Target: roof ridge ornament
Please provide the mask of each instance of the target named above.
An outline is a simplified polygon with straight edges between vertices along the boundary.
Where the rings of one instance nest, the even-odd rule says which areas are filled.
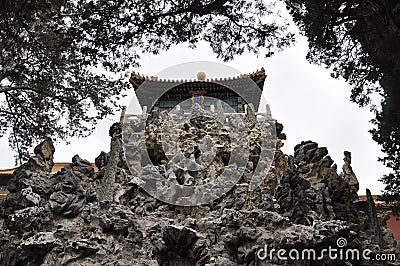
[[[205,81],[206,79],[206,73],[202,71],[201,71],[197,73],[197,80],[200,81]]]
[[[264,66],[256,71],[250,73],[240,74],[237,76],[221,77],[207,78],[206,73],[201,71],[197,73],[197,78],[193,79],[170,79],[162,78],[162,79],[157,76],[150,76],[141,74],[138,72],[133,71],[129,80],[132,85],[136,91],[143,83],[147,81],[161,83],[198,83],[199,86],[206,86],[207,83],[222,83],[235,81],[236,82],[240,82],[241,79],[245,79],[250,78],[257,83],[260,88],[262,88],[266,77],[265,70]],[[199,85],[203,83],[205,85]]]

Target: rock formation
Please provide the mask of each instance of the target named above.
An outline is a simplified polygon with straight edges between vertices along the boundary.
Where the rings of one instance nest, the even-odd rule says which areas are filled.
[[[281,140],[277,142],[271,167],[267,172],[259,172],[263,177],[261,185],[252,191],[248,189],[257,164],[263,164],[266,159],[256,153],[265,130],[254,124],[254,120],[249,119],[248,135],[250,140],[249,160],[238,183],[226,194],[210,203],[199,206],[176,206],[159,201],[143,190],[141,176],[130,172],[122,155],[114,166],[115,183],[110,187],[113,200],[107,204],[100,204],[99,199],[103,189],[105,171],[110,164],[110,156],[103,151],[95,161],[99,171],[95,173],[90,163],[76,156],[72,159],[72,163],[53,175],[50,174],[54,149],[50,139],[35,148],[35,156],[26,164],[16,171],[8,186],[10,193],[0,204],[0,265],[216,265],[386,265],[376,261],[332,259],[326,255],[315,261],[282,261],[275,256],[264,261],[258,257],[266,246],[271,249],[313,249],[318,252],[329,246],[337,248],[337,240],[341,238],[347,241],[346,247],[359,250],[372,249],[370,256],[376,253],[395,253],[397,244],[385,225],[385,219],[376,214],[373,201],[362,201],[357,198],[358,183],[351,166],[350,154],[345,152],[345,163],[342,174],[337,173],[336,166],[328,154],[328,150],[314,142],[306,141],[296,146],[293,155],[284,155],[280,149]],[[165,117],[164,113],[152,112],[146,126],[146,147],[150,155],[149,161],[158,167],[151,169],[144,168],[142,174],[155,169],[168,179],[183,185],[200,184],[215,177],[226,165],[227,157],[231,156],[229,145],[229,133],[204,112],[200,119],[194,119],[180,127],[181,149],[185,157],[194,156],[206,160],[209,153],[215,153],[215,157],[205,172],[183,171],[168,165],[170,158],[167,149],[159,141],[159,134]],[[198,136],[209,135],[212,140],[220,144],[216,150],[205,152],[207,143],[198,142]],[[285,138],[282,125],[278,124],[277,133],[281,139]],[[139,160],[127,163],[144,163],[137,153],[130,156]],[[387,265],[399,265],[398,261]]]

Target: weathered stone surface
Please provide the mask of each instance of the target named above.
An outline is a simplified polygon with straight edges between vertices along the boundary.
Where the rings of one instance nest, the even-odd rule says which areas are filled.
[[[160,246],[158,253],[160,265],[205,265],[210,259],[209,241],[206,239],[198,235],[196,231],[191,228],[184,226],[167,225],[163,231],[163,237],[164,245]]]
[[[175,226],[171,225],[173,226],[166,226],[164,230],[164,235],[163,239],[165,243],[171,250],[175,251],[180,254],[183,254],[187,252],[187,249],[191,247],[192,245],[198,238],[196,231],[190,228],[186,227],[179,226]]]
[[[34,153],[35,155],[33,156],[25,163],[18,169],[23,170],[30,170],[36,172],[36,171],[51,172],[52,169],[54,164],[53,160],[54,156],[54,152],[55,150],[52,139],[47,137],[44,141],[37,145],[34,149]]]
[[[348,184],[352,193],[357,193],[359,189],[359,184],[356,176],[351,166],[351,153],[347,151],[345,151],[344,154],[344,164],[342,169],[342,173],[340,175]]]
[[[48,206],[43,207],[28,207],[21,210],[17,210],[12,214],[9,215],[5,221],[5,226],[12,232],[21,233],[26,231],[37,230],[42,230],[51,229],[53,222],[53,216]]]
[[[372,234],[374,238],[374,242],[375,242],[381,247],[385,246],[384,245],[383,239],[382,237],[381,224],[378,219],[376,208],[373,200],[372,195],[369,189],[367,189],[366,192],[367,200],[368,204],[369,224],[369,230],[371,234]]]
[[[95,160],[100,171],[95,174],[89,162],[75,156],[71,165],[64,168],[53,176],[47,172],[46,167],[20,168],[9,184],[10,192],[6,199],[0,201],[0,265],[197,265],[345,265],[346,261],[334,260],[325,257],[317,262],[297,261],[292,264],[273,258],[261,262],[256,255],[257,251],[266,246],[271,249],[297,249],[312,248],[319,251],[330,246],[337,247],[337,238],[346,238],[349,248],[372,249],[377,253],[392,253],[399,250],[398,245],[386,227],[385,219],[374,212],[374,204],[370,197],[368,201],[358,201],[356,176],[351,168],[350,154],[345,152],[345,163],[342,174],[338,174],[335,164],[328,154],[328,150],[311,141],[302,142],[295,147],[294,155],[285,155],[280,149],[282,141],[271,143],[272,163],[265,154],[259,155],[262,139],[268,139],[269,129],[256,124],[253,128],[245,130],[249,141],[248,163],[239,169],[243,174],[237,183],[225,194],[211,203],[195,207],[174,206],[155,199],[142,189],[147,176],[161,174],[162,178],[186,185],[207,183],[224,170],[231,154],[230,134],[225,125],[216,125],[219,116],[229,123],[237,123],[224,113],[214,114],[198,109],[196,114],[201,118],[190,121],[179,128],[181,138],[178,143],[183,155],[178,159],[195,157],[197,165],[206,165],[205,170],[191,171],[182,169],[178,161],[171,165],[170,150],[175,147],[171,138],[166,137],[169,146],[164,149],[160,142],[162,135],[162,125],[167,122],[165,113],[154,112],[150,114],[145,130],[146,135],[144,140],[130,132],[138,140],[133,145],[135,149],[142,147],[148,150],[151,158],[144,160],[140,148],[128,163],[144,166],[136,173],[129,173],[123,158],[114,152],[114,169],[113,200],[107,204],[101,204],[98,199],[105,168],[110,165],[108,155],[104,153]],[[271,164],[269,171],[257,170],[262,182],[256,190],[249,190],[258,165]],[[355,265],[386,265],[365,261],[349,261]],[[119,138],[120,125],[115,125],[111,131],[113,138]],[[49,158],[50,145],[39,152],[40,156]],[[215,150],[207,149],[210,139],[218,144]],[[277,126],[277,134],[282,134],[283,126]],[[184,162],[186,168],[194,166]],[[390,265],[400,265],[397,261]]]
[[[56,240],[53,233],[51,232],[41,232],[29,238],[25,241],[22,244],[22,245],[27,247],[38,246],[46,246],[54,243]]]
[[[3,203],[0,207],[0,216],[6,216],[13,213],[16,210],[22,209],[28,207],[35,206],[39,206],[41,201],[45,205],[46,200],[51,192],[51,188],[53,185],[54,181],[48,173],[40,172],[33,172],[29,170],[20,169],[13,176],[10,180],[7,187],[11,193],[3,200]]]
[[[2,262],[10,263],[12,264],[1,264],[4,265],[39,265],[43,264],[46,265],[43,261],[45,257],[53,247],[56,240],[52,232],[40,232],[23,241],[19,246],[10,245],[8,242],[4,247],[4,251],[5,255],[2,259]]]
[[[39,161],[36,161],[39,165],[45,167],[42,169],[46,172],[51,172],[52,168],[54,164],[53,161],[55,149],[52,141],[50,138],[46,138],[42,143],[35,147],[34,152]]]
[[[72,164],[70,165],[73,171],[76,172],[80,173],[87,177],[91,178],[94,174],[95,171],[94,170],[90,162],[86,160],[82,159],[77,155],[75,155],[72,159]]]
[[[248,122],[251,126],[252,127],[256,125],[258,123],[254,108],[254,105],[250,103],[250,104],[247,105],[246,112],[246,118]]]
[[[26,200],[26,201],[35,206],[39,205],[40,199],[41,199],[39,195],[33,192],[31,187],[29,187],[21,190],[21,194]]]
[[[297,224],[311,225],[313,223],[313,219],[308,215],[310,208],[307,202],[307,190],[311,187],[309,182],[303,178],[299,177],[296,173],[291,170],[286,170],[281,178],[280,185],[277,189],[275,196],[285,216],[289,217],[291,221]]]
[[[295,147],[294,158],[294,166],[300,177],[304,178],[310,182],[311,186],[307,191],[307,195],[311,209],[321,216],[320,219],[332,219],[334,218],[344,220],[357,220],[354,203],[358,198],[356,191],[355,175],[353,176],[350,171],[350,161],[346,156],[345,160],[349,161],[344,167],[349,174],[344,174],[338,175],[336,165],[330,157],[326,148],[322,147],[318,147],[317,143],[310,141],[305,141]]]
[[[102,151],[99,156],[95,158],[95,164],[98,169],[100,169],[105,166],[108,162],[109,157],[108,154],[103,151]]]
[[[28,170],[18,170],[13,176],[10,180],[7,186],[8,191],[12,192],[16,192],[22,189],[26,188],[31,187],[34,192],[40,195],[46,195],[50,193],[50,190],[53,184],[53,181],[47,173],[41,172],[36,172]]]
[[[113,202],[114,198],[114,194],[118,164],[120,160],[120,155],[122,151],[122,142],[121,138],[122,132],[122,123],[114,123],[111,127],[108,134],[112,137],[111,142],[110,153],[109,153],[107,165],[105,166],[104,173],[102,177],[102,185],[99,190],[98,196],[101,203],[106,204]]]
[[[65,167],[53,177],[57,180],[52,188],[53,193],[50,195],[49,202],[51,208],[53,212],[57,214],[61,214],[66,217],[71,217],[76,216],[80,213],[84,206],[86,193],[80,184],[79,179],[75,175],[72,167],[70,166]]]

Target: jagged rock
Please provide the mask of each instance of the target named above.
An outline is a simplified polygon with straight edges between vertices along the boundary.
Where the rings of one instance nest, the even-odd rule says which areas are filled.
[[[156,261],[158,260],[147,260],[139,259],[135,259],[133,260],[126,265],[130,265],[145,266],[157,266],[160,264]]]
[[[258,208],[262,209],[264,211],[274,211],[275,209],[275,204],[274,197],[271,195],[265,192],[261,194],[261,202],[258,206]]]
[[[269,152],[271,148],[275,149],[274,128],[271,124],[257,125],[250,129],[236,114],[224,114],[225,120],[219,123],[217,115],[204,110],[195,104],[192,109],[192,113],[187,115],[188,121],[184,121],[179,117],[174,119],[182,124],[177,125],[171,122],[165,114],[153,111],[148,119],[145,131],[145,143],[150,161],[143,160],[144,156],[139,156],[141,146],[136,144],[137,138],[123,140],[127,145],[126,157],[131,167],[132,174],[139,176],[151,185],[151,177],[164,177],[169,181],[164,187],[158,189],[166,201],[174,201],[176,197],[182,190],[179,186],[197,186],[211,184],[223,172],[227,173],[237,167],[242,174],[246,161],[241,158],[249,155],[249,165],[254,165],[248,174],[252,174],[256,169],[260,181],[268,171],[268,167],[273,161],[273,152]],[[202,195],[206,198],[216,198],[208,193],[216,195],[218,191],[228,190],[234,183],[227,182],[219,187],[206,190]],[[185,199],[192,205],[194,201],[201,202],[201,197],[194,199]],[[261,147],[269,151],[260,156]],[[137,120],[132,122],[134,127],[141,121]],[[142,158],[141,163],[137,163],[139,157]],[[241,142],[240,137],[248,138]],[[253,183],[257,186],[251,179],[247,181]],[[234,134],[235,142],[233,138],[230,134]],[[180,204],[187,204],[182,201]]]
[[[222,105],[222,101],[220,100],[217,101],[216,112],[216,121],[218,121],[218,126],[219,128],[221,124],[223,124],[226,118],[224,111],[224,109]]]
[[[131,227],[136,228],[137,226],[134,220],[134,213],[121,207],[117,205],[114,205],[109,208],[107,212],[102,213],[99,215],[94,214],[94,216],[92,219],[93,222],[98,224],[102,229],[108,232],[115,232],[115,233],[127,235]],[[139,242],[141,238],[140,235],[138,239],[136,235],[135,237]]]
[[[295,165],[300,176],[304,178],[310,182],[311,187],[307,192],[309,199],[309,204],[314,212],[320,215],[319,219],[331,219],[335,218],[345,220],[354,221],[358,219],[355,216],[355,208],[354,203],[358,197],[354,190],[356,186],[354,182],[350,185],[349,180],[354,177],[350,178],[346,175],[338,175],[336,167],[329,155],[327,149],[323,147],[318,147],[317,143],[310,141],[305,141],[295,146],[294,159]],[[349,170],[350,164],[344,167]]]
[[[16,232],[21,233],[27,231],[45,229],[51,229],[53,221],[53,216],[48,206],[43,207],[28,207],[24,209],[15,211],[14,214],[10,214],[5,221],[5,226],[12,232]]]
[[[275,196],[279,204],[281,209],[284,211],[286,216],[290,217],[290,220],[295,223],[307,225],[312,225],[313,220],[308,214],[310,208],[307,202],[307,194],[306,190],[310,188],[310,183],[305,179],[300,177],[294,172],[290,170],[286,170],[281,178],[280,185],[277,189]]]
[[[99,249],[99,247],[97,243],[89,240],[90,239],[79,239],[81,240],[73,241],[69,242],[66,246],[64,250],[64,254],[63,258],[61,262],[61,265],[71,265],[71,262],[77,261],[78,259],[82,259],[91,256],[96,253]]]
[[[37,206],[39,204],[40,200],[41,199],[39,195],[33,192],[31,187],[29,187],[21,190],[21,194],[28,202],[32,203],[32,204]]]
[[[344,237],[350,241],[352,239],[349,228],[343,221],[338,221],[334,220],[332,221],[328,221],[316,223],[308,226],[302,225],[293,225],[286,228],[277,234],[277,242],[289,247],[293,247],[298,246],[300,242],[303,247],[317,246],[321,245],[323,246],[331,244],[332,246],[336,246],[336,240],[340,237]]]
[[[98,205],[93,203],[90,203],[84,207],[81,212],[80,217],[85,221],[83,222],[88,223],[92,222],[93,219],[96,218],[96,213],[97,215],[99,207]]]
[[[75,155],[72,159],[72,164],[70,165],[73,171],[76,172],[80,173],[86,176],[91,178],[94,174],[95,171],[94,170],[90,162],[86,160],[82,159],[77,155]]]
[[[196,231],[192,229],[187,227],[182,227],[176,226],[170,225],[172,226],[167,226],[164,230],[164,235],[163,239],[168,247],[179,254],[184,254],[192,245],[198,238]]]
[[[34,206],[38,206],[40,201],[40,196],[32,191],[27,189],[23,189],[22,191],[17,191],[19,192],[9,194],[3,201],[3,202],[0,209],[0,216],[6,217],[14,212],[14,211]]]
[[[49,200],[50,206],[52,210],[55,214],[60,214],[66,217],[73,217],[79,214],[83,208],[85,203],[85,192],[80,184],[79,179],[76,178],[72,169],[70,166],[65,167],[53,177],[57,180],[55,184],[52,188],[53,193],[50,196]]]
[[[40,265],[45,264],[44,259],[46,255],[53,247],[56,240],[52,232],[40,232],[23,241],[19,246],[14,246],[9,244],[5,245],[4,250],[9,255],[2,258],[2,265]]]
[[[192,255],[195,262],[199,265],[205,265],[210,259],[210,255],[211,255],[209,247],[210,244],[209,241],[203,238],[199,238],[192,246],[192,251],[191,251],[193,255]]]
[[[118,122],[119,123],[115,123],[110,127],[109,134],[110,137],[120,136],[122,133],[122,124]]]
[[[94,188],[88,188],[86,191],[86,201],[89,202],[93,202],[97,200],[98,199],[97,197],[97,193]]]
[[[285,133],[282,132],[284,127],[283,124],[276,122],[276,134],[278,139],[282,140],[286,140],[286,138],[287,138]]]
[[[246,118],[250,126],[250,128],[254,127],[258,122],[255,112],[254,107],[255,106],[251,103],[247,105],[246,112]]]
[[[40,249],[48,246],[54,243],[56,240],[53,233],[51,232],[39,232],[39,233],[29,238],[20,244],[23,246],[31,249],[40,248]]]
[[[208,244],[207,240],[198,236],[196,231],[188,227],[182,226],[167,225],[164,229],[163,238],[165,245],[159,252],[159,255],[162,259],[160,265],[203,265],[209,261],[210,255]]]
[[[116,176],[118,171],[117,169],[121,158],[121,154],[123,150],[122,143],[122,123],[114,123],[111,127],[108,134],[112,137],[110,146],[110,150],[109,154],[108,163],[105,168],[102,177],[102,184],[99,190],[98,196],[99,200],[102,204],[108,204],[114,201],[114,195]]]
[[[35,147],[34,152],[37,157],[40,160],[35,162],[39,164],[37,165],[43,166],[43,170],[46,172],[51,172],[52,168],[54,164],[53,161],[55,149],[52,141],[50,138],[46,138],[42,143]]]
[[[374,242],[376,242],[379,246],[383,248],[384,244],[382,236],[381,227],[381,225],[378,220],[375,204],[373,200],[372,195],[369,189],[367,189],[366,192],[367,200],[368,204],[369,224],[369,229],[370,233],[374,236]]]
[[[95,164],[98,169],[100,169],[105,166],[108,162],[108,153],[106,153],[103,151],[102,151],[99,156],[95,158]]]
[[[54,157],[54,153],[55,149],[52,141],[51,138],[46,138],[46,139],[34,148],[34,152],[35,156],[32,156],[27,162],[20,166],[16,173],[18,173],[18,170],[30,170],[36,172],[40,171],[50,173],[54,165],[53,159]]]
[[[191,116],[189,120],[191,125],[197,128],[202,128],[204,127],[213,120],[213,118],[212,113],[203,109],[199,104],[195,104],[191,109]]]
[[[43,196],[48,195],[53,184],[54,180],[52,180],[49,174],[42,172],[35,172],[28,170],[18,170],[13,176],[10,180],[7,186],[8,191],[12,193],[19,191],[25,188],[31,187],[33,192]]]
[[[352,193],[357,193],[359,189],[359,184],[356,176],[351,166],[351,153],[347,151],[345,151],[344,154],[344,164],[342,169],[342,173],[340,175],[348,184]]]
[[[124,159],[115,151],[113,194],[113,201],[103,205],[98,198],[103,185],[104,166],[108,166],[109,157],[104,152],[96,161],[100,171],[94,174],[90,163],[75,156],[71,164],[53,176],[37,168],[20,168],[9,184],[10,193],[6,199],[0,201],[0,265],[195,265],[292,265],[274,258],[261,262],[256,255],[259,250],[265,247],[284,250],[310,248],[319,251],[330,246],[335,248],[339,237],[345,238],[348,243],[347,247],[360,250],[370,248],[377,253],[393,253],[399,250],[399,246],[385,226],[385,218],[373,212],[373,203],[370,197],[365,201],[358,200],[356,193],[356,178],[351,168],[350,154],[346,153],[343,173],[338,176],[336,167],[326,148],[318,147],[317,143],[309,141],[297,145],[293,156],[284,154],[280,149],[282,142],[270,138],[276,128],[278,135],[282,133],[283,126],[260,122],[250,129],[248,125],[240,129],[247,134],[249,145],[248,162],[244,165],[227,169],[230,157],[245,155],[242,151],[233,154],[232,134],[229,129],[239,122],[227,113],[213,114],[198,108],[197,117],[175,128],[179,133],[175,145],[172,136],[173,128],[163,132],[162,125],[168,125],[168,115],[164,112],[155,112],[140,116],[140,123],[146,122],[145,139],[128,130],[127,136],[120,136],[120,124],[114,126],[111,133],[114,139],[133,138],[132,146],[126,147],[131,169],[137,167],[137,172],[128,173]],[[143,188],[150,177],[159,174],[157,184],[160,193],[176,196],[171,190],[179,191],[179,183],[186,186],[190,184],[201,185],[212,181],[223,170],[233,177],[236,171],[242,172],[237,184],[226,183],[230,188],[223,196],[210,203],[199,206],[175,206],[153,198]],[[345,261],[336,261],[325,257],[317,262],[299,261],[297,265],[344,265]],[[268,152],[259,155],[262,140],[267,140]],[[262,181],[253,190],[249,189],[254,182],[254,171]],[[175,163],[171,162],[177,147],[183,152]],[[173,180],[178,186],[164,187],[165,180]],[[207,167],[197,171],[182,169],[200,165]],[[363,261],[350,261],[356,265],[379,265]],[[212,187],[206,196],[213,195],[218,188]],[[181,164],[184,158],[194,158],[194,164],[187,161]],[[145,148],[149,151],[149,160],[144,159]],[[38,154],[44,158],[49,148]],[[213,148],[207,148],[211,141],[217,145]],[[167,143],[165,150],[161,142],[162,137]],[[181,111],[176,116],[184,116]]]
[[[3,203],[0,207],[0,216],[6,216],[13,213],[16,210],[22,209],[27,207],[36,206],[40,205],[40,201],[45,202],[51,192],[51,188],[53,185],[54,179],[53,181],[48,173],[40,172],[33,172],[29,170],[22,169],[15,173],[8,183],[7,187],[10,192],[7,197],[3,201]]]
[[[318,215],[318,219],[325,220],[330,220],[334,219],[336,215],[333,208],[333,204],[330,195],[329,187],[324,183],[318,183],[306,190],[307,196],[307,203],[314,212]]]

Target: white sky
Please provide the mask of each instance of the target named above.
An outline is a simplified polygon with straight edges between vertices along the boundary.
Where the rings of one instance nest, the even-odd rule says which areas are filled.
[[[329,70],[308,63],[305,59],[307,48],[307,40],[298,36],[296,45],[268,59],[250,54],[239,56],[233,61],[224,64],[238,70],[242,73],[250,73],[262,67],[266,69],[267,77],[264,88],[264,96],[270,105],[273,117],[283,124],[287,139],[283,148],[284,153],[293,155],[293,147],[302,141],[309,140],[315,141],[321,146],[327,147],[330,155],[337,165],[340,173],[343,162],[343,151],[352,151],[352,165],[360,184],[359,194],[365,194],[365,189],[369,188],[373,194],[379,194],[383,188],[382,182],[376,181],[384,174],[390,173],[377,159],[382,155],[379,147],[372,139],[368,131],[372,126],[369,121],[374,117],[368,108],[360,108],[350,101],[350,87],[343,81],[332,79],[329,74]],[[95,158],[102,151],[109,151],[110,139],[108,135],[109,127],[115,122],[119,120],[119,111],[115,116],[100,122],[95,131],[90,137],[83,139],[72,139],[70,145],[56,143],[55,162],[69,162],[76,153],[83,158],[93,162]],[[221,63],[206,44],[200,43],[197,48],[193,50],[184,45],[180,45],[158,55],[148,55],[143,57],[141,61],[142,66],[138,69],[131,69],[147,75],[154,75],[167,68],[182,63],[196,61],[209,61]],[[8,146],[7,136],[0,140],[0,169],[14,167],[13,153]],[[133,88],[127,93],[128,97],[122,100],[121,104],[128,106],[134,95]],[[177,73],[169,78],[179,78],[181,74]]]

